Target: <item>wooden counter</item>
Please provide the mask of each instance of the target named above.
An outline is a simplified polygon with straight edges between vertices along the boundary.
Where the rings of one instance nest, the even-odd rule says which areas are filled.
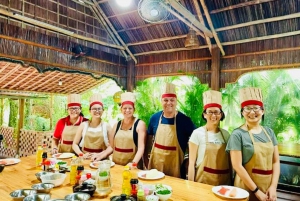
[[[6,166],[2,173],[0,173],[0,191],[1,199],[6,201],[11,200],[10,193],[11,192],[18,189],[31,188],[32,184],[39,183],[35,176],[35,173],[40,171],[35,168],[35,156],[21,158],[21,163],[14,165]],[[153,181],[139,180],[144,183],[155,184],[160,183],[170,185],[173,189],[173,193],[169,201],[180,201],[184,200],[187,201],[199,200],[208,201],[218,201],[225,200],[215,196],[211,190],[212,186],[167,176],[165,178],[158,180]],[[91,200],[110,200],[109,198],[112,196],[121,194],[122,179],[122,175],[123,167],[116,165],[111,168],[112,182],[112,191],[109,196],[105,198],[101,197],[95,193]],[[67,177],[64,184],[51,190],[51,199],[58,198],[64,198],[68,194],[72,193],[72,188],[69,184],[69,173],[67,173]],[[85,161],[85,168],[90,169],[88,165],[90,161]],[[137,171],[132,173],[136,176]],[[243,199],[239,201],[245,201],[248,199]],[[71,160],[65,160],[69,162]]]
[[[283,156],[287,156],[296,157],[300,158],[300,144],[294,143],[279,143],[278,146],[279,154]]]

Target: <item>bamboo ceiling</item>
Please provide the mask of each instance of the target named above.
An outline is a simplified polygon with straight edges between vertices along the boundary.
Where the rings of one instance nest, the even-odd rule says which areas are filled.
[[[117,5],[115,0],[18,0],[12,1],[0,0],[0,22],[52,36],[62,40],[82,45],[95,51],[101,51],[113,55],[118,55],[124,59],[131,59],[142,66],[139,62],[143,56],[154,55],[171,52],[190,51],[201,49],[207,57],[210,53],[212,45],[216,44],[219,48],[223,57],[233,52],[226,52],[232,45],[249,43],[255,41],[264,41],[270,39],[300,35],[300,0],[181,0],[177,1],[185,8],[176,8],[176,0],[160,0],[170,7],[168,18],[160,22],[150,23],[143,20],[138,14],[138,5],[141,0],[132,0],[133,2],[128,8],[122,8]],[[185,40],[190,28],[195,29],[200,45],[192,50],[184,47]],[[122,74],[122,70],[116,70],[112,76],[120,79],[128,75]],[[121,66],[125,63],[116,58],[109,67]],[[196,21],[184,13],[186,9],[196,17]],[[31,19],[46,23],[42,25],[30,22]],[[70,51],[67,45],[60,47],[65,51]],[[14,33],[7,33],[8,36],[17,37]],[[65,32],[52,27],[51,25],[65,30]],[[26,16],[29,20],[21,19],[20,16]],[[92,55],[99,60],[99,54]],[[66,93],[69,91],[63,90],[58,92]],[[105,57],[109,63],[109,55]],[[39,41],[45,45],[51,45]]]

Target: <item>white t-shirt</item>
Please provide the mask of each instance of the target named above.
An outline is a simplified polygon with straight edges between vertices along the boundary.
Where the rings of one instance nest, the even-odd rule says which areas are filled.
[[[103,131],[104,141],[106,146],[108,146],[108,137],[107,128],[107,124],[106,122],[102,122],[95,128],[89,127],[89,122],[88,121],[81,123],[85,125],[84,126],[82,133],[82,136],[81,140],[79,144],[80,147],[83,147],[84,143],[84,138],[87,131],[95,133]]]
[[[196,129],[195,129],[192,134],[189,140],[191,142],[197,145],[198,145],[198,150],[196,163],[196,167],[198,167],[201,163],[203,160],[206,148],[205,129],[205,127],[200,127]],[[220,144],[225,143],[221,134],[221,132],[215,133],[208,131],[208,141],[209,143]],[[229,134],[227,130],[221,129],[222,132],[226,142],[227,142],[229,138]]]

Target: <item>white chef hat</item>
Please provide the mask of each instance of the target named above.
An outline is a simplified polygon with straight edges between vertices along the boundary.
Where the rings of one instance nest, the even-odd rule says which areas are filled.
[[[243,88],[239,90],[240,98],[241,108],[242,108],[248,105],[258,105],[262,107],[263,107],[263,101],[262,92],[260,88],[252,87],[246,87],[248,88]]]
[[[73,106],[77,106],[81,107],[81,96],[78,94],[69,94],[67,98],[67,104],[68,102],[67,106],[69,107]]]
[[[203,99],[204,109],[206,109],[210,107],[216,107],[221,109],[222,107],[222,96],[221,92],[213,90],[210,90],[203,93]]]
[[[169,97],[173,97],[177,98],[176,93],[176,86],[174,84],[170,83],[166,83],[165,86],[162,96],[162,98]]]

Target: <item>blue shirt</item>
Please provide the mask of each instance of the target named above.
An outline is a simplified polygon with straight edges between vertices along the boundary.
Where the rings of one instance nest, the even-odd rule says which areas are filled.
[[[180,146],[184,154],[187,147],[187,144],[190,137],[192,133],[196,128],[191,119],[179,111],[176,116],[176,126],[177,138]],[[161,118],[162,112],[163,111],[160,111],[151,116],[147,132],[148,135],[155,135],[158,127],[160,116]],[[164,124],[174,125],[174,118],[165,118],[163,115],[161,123]]]

